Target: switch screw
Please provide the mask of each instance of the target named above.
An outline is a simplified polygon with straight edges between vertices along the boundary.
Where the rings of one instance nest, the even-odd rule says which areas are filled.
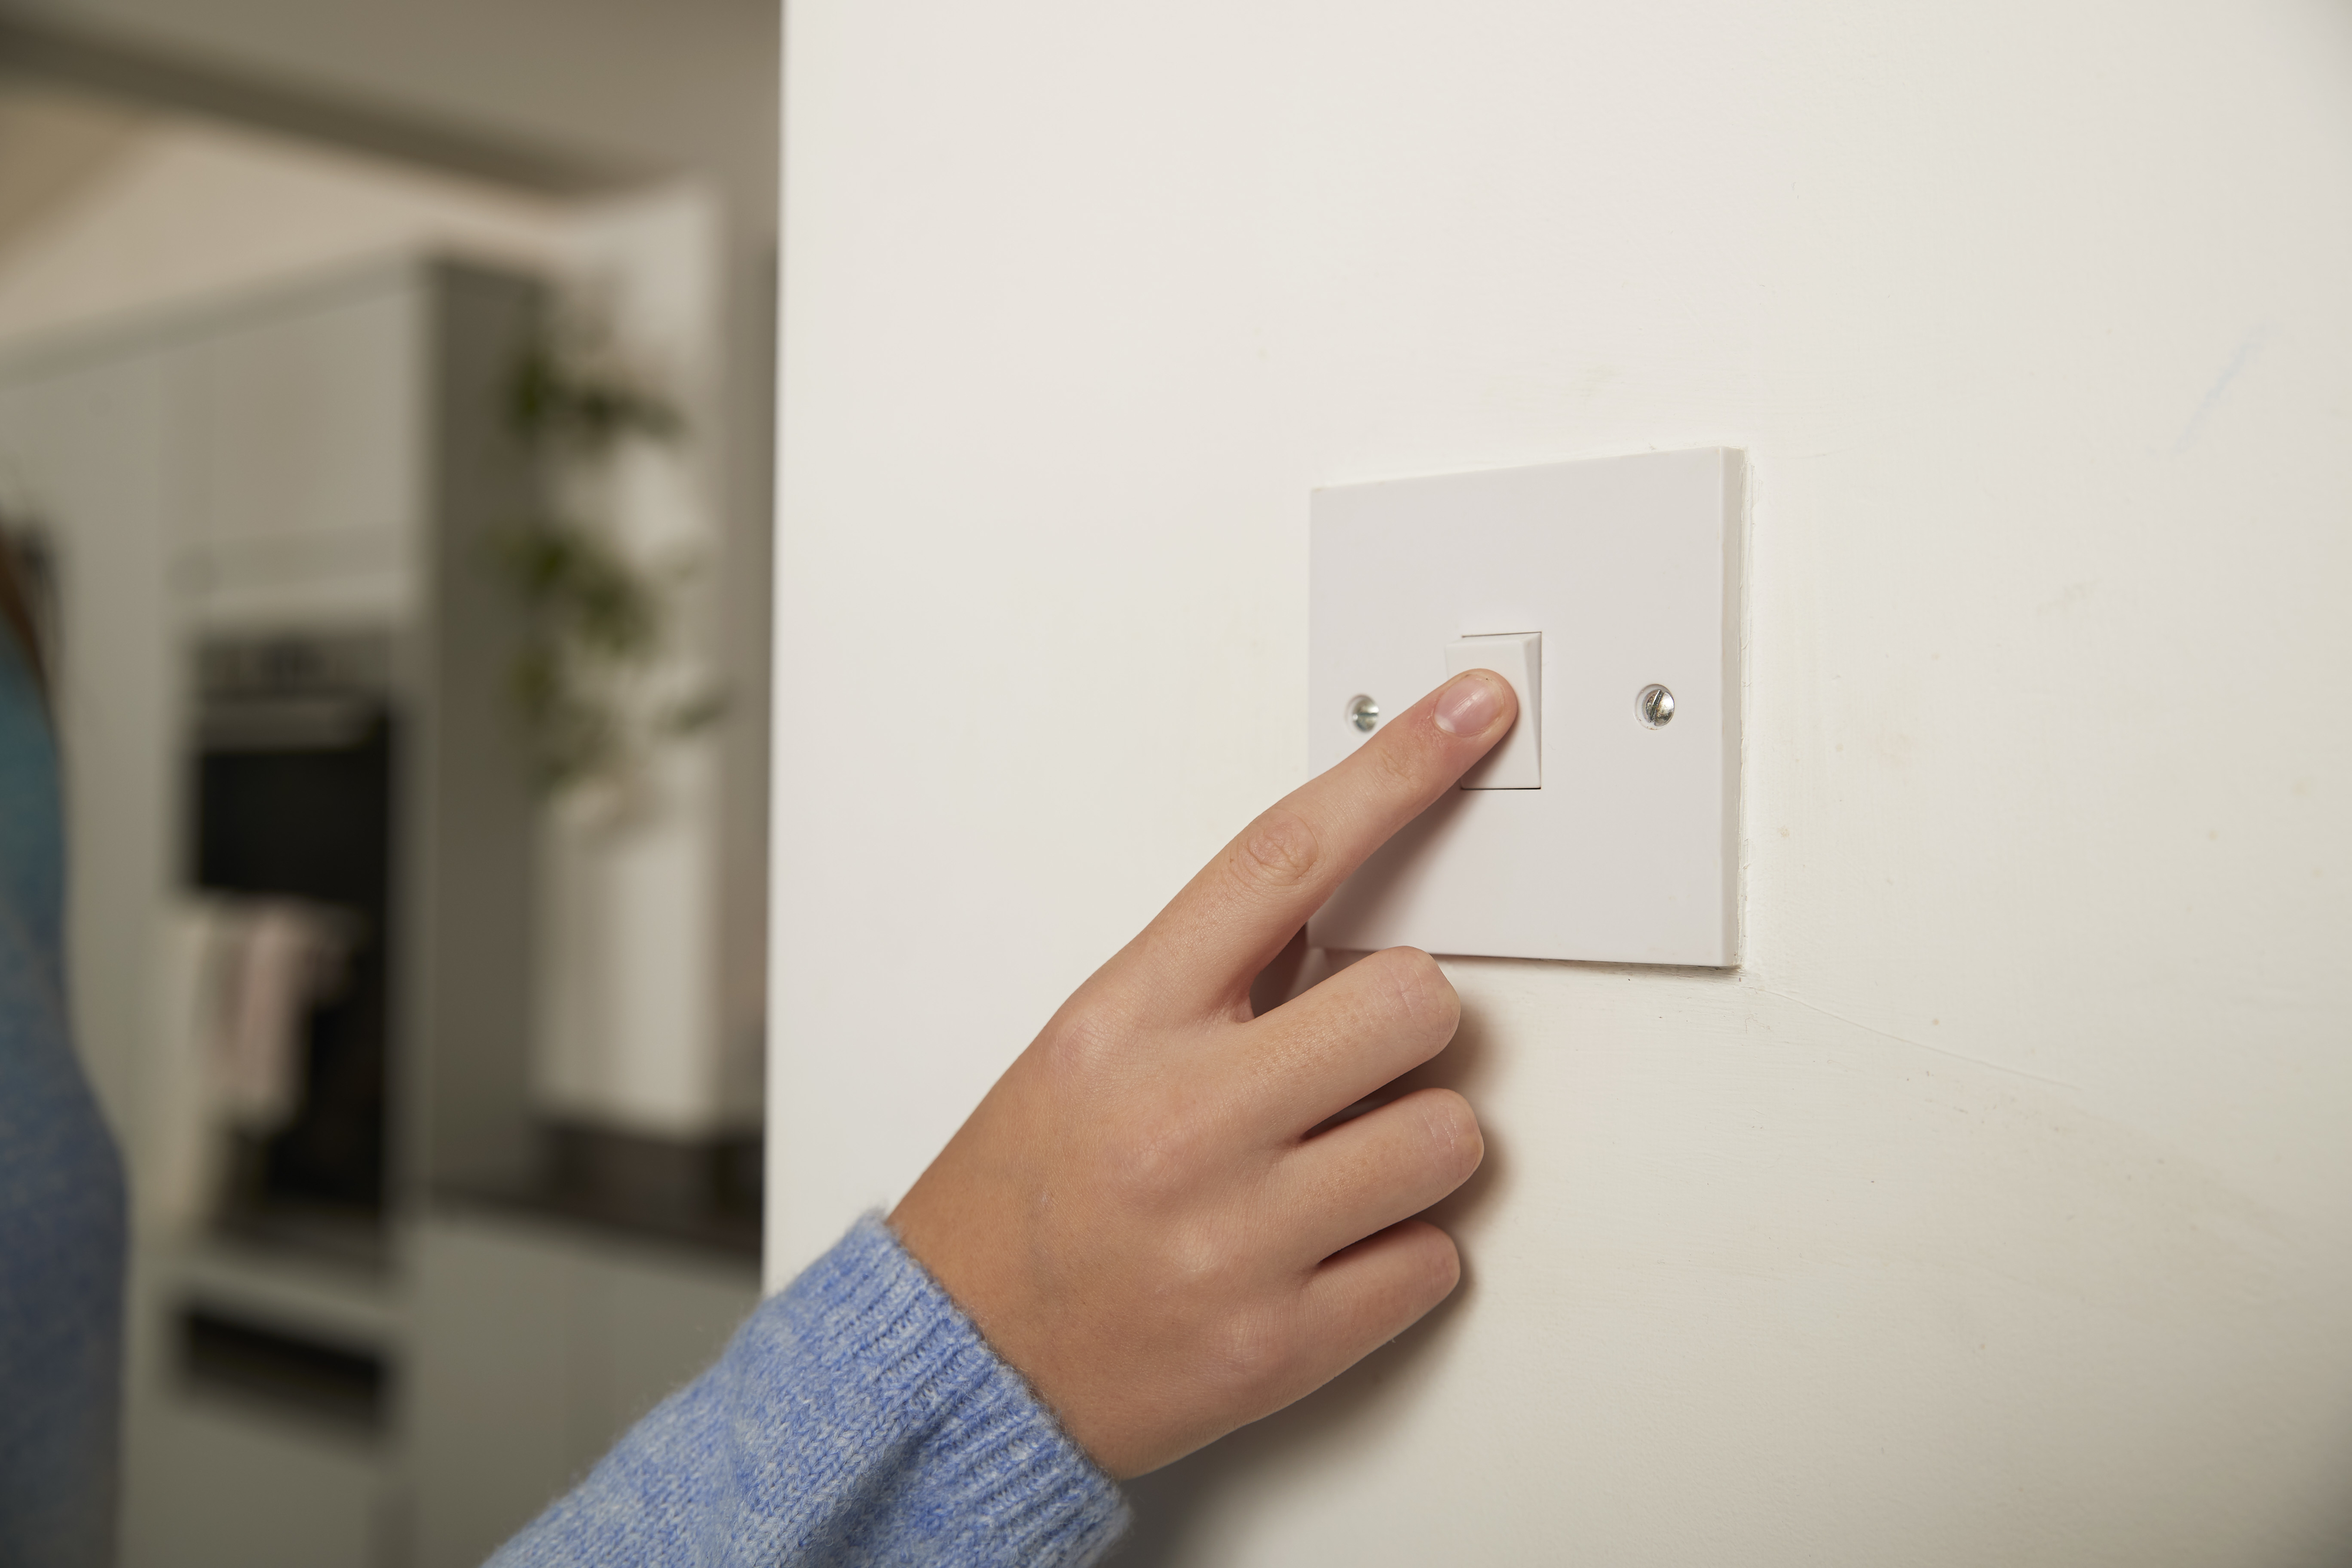
[[[1381,716],[1381,710],[1377,703],[1369,695],[1360,695],[1349,700],[1345,711],[1346,719],[1358,732],[1369,734],[1375,728]]]
[[[1671,721],[1675,712],[1675,701],[1670,690],[1661,685],[1652,684],[1643,688],[1636,698],[1636,716],[1643,726],[1654,729],[1662,727]]]

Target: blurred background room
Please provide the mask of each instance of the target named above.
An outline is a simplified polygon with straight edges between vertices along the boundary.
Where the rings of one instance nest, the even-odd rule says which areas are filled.
[[[121,1542],[126,1564],[414,1568],[476,1563],[715,1350],[757,1295],[778,13],[764,0],[0,0],[0,523],[36,589],[67,773],[72,1008],[83,1059],[125,1157],[135,1196]]]

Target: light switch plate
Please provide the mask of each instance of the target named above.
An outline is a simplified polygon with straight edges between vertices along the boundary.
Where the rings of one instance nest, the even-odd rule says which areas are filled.
[[[1739,630],[1744,465],[1737,450],[1710,448],[1326,488],[1312,496],[1310,548],[1309,762],[1320,772],[1369,739],[1350,719],[1355,699],[1369,695],[1386,716],[1400,713],[1446,677],[1449,646],[1465,638],[1538,632],[1539,788],[1453,789],[1363,865],[1309,923],[1310,942],[1340,950],[1412,945],[1435,953],[1723,967],[1738,963]],[[1672,693],[1671,718],[1646,723],[1640,698],[1654,685]]]

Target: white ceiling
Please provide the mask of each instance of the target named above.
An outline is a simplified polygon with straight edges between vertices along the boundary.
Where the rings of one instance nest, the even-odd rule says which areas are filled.
[[[137,142],[145,118],[141,112],[115,102],[62,90],[18,85],[0,85],[0,251],[62,204]]]
[[[258,110],[274,93],[352,112],[351,125],[406,123],[423,131],[647,175],[698,172],[715,180],[748,228],[773,230],[780,16],[776,0],[404,0],[401,5],[320,4],[316,0],[0,0],[0,27],[19,34],[16,69],[58,72],[110,90],[156,82],[165,97],[175,68],[213,101],[178,104],[236,116],[234,84],[247,83]],[[336,126],[288,124],[281,115],[273,128],[337,137]]]

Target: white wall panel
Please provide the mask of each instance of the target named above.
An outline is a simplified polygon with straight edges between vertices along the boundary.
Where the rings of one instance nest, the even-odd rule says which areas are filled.
[[[2352,1142],[2342,1134],[2352,741],[2334,716],[2351,655],[2352,20],[2339,5],[1970,7],[1307,4],[876,7],[809,0],[790,13],[778,653],[772,1279],[900,1190],[1053,1008],[1237,825],[1303,775],[1307,495],[1313,486],[1706,444],[1750,454],[1745,968],[1727,974],[1505,961],[1450,963],[1467,1016],[1449,1066],[1489,1126],[1489,1167],[1447,1210],[1469,1268],[1455,1302],[1322,1396],[1144,1486],[1146,1561],[1205,1564],[1421,1562],[2279,1563],[2331,1560],[2350,1543]]]

